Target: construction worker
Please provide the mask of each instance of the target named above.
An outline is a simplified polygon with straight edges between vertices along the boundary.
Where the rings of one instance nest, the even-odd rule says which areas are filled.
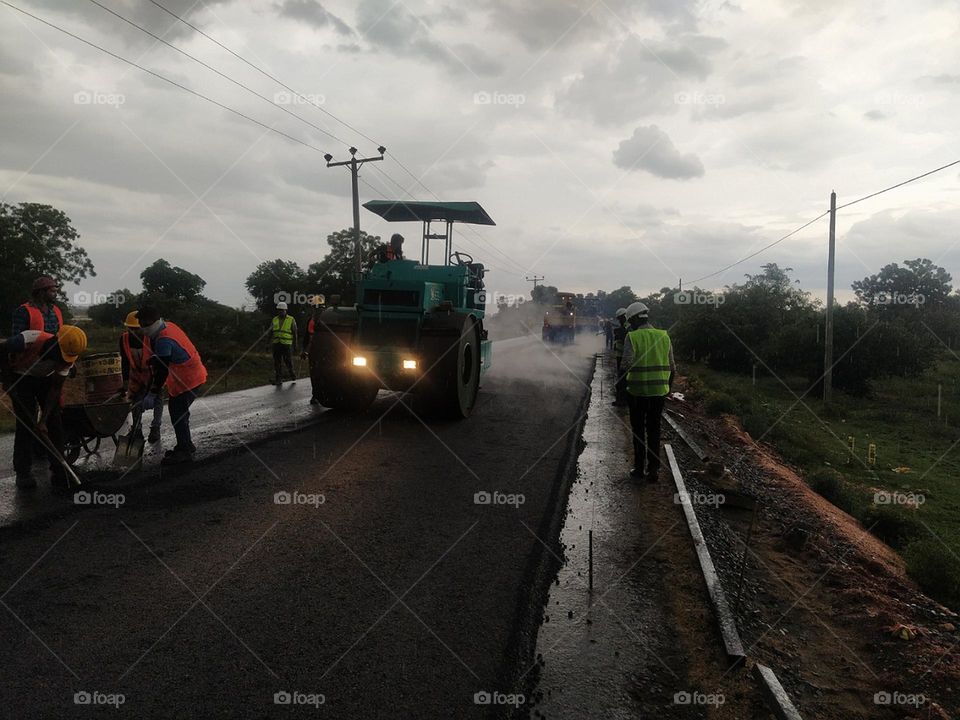
[[[292,354],[295,350],[298,332],[295,319],[288,312],[288,307],[286,302],[281,301],[276,304],[277,314],[272,320],[271,327],[271,341],[275,374],[275,386],[281,386],[281,364],[285,364],[291,380],[296,383],[296,376],[293,369],[292,360]]]
[[[656,328],[649,323],[649,309],[642,302],[634,302],[626,308],[625,316],[629,327],[626,337],[622,366],[624,373],[633,439],[634,463],[631,475],[637,478],[644,476],[650,482],[657,482],[660,466],[660,431],[661,417],[666,397],[670,391],[676,371],[676,367],[670,337],[666,331]]]
[[[152,410],[160,401],[160,393],[165,388],[169,397],[168,412],[176,437],[176,447],[166,452],[161,465],[173,465],[191,462],[196,449],[192,441],[189,421],[190,417],[190,406],[199,394],[200,386],[207,380],[207,371],[197,350],[184,331],[175,324],[161,318],[158,310],[150,305],[138,309],[138,318],[143,336],[143,351],[149,364],[151,375],[150,388],[141,401],[143,411]]]
[[[389,244],[384,245],[381,249],[379,258],[381,262],[398,259],[404,259],[402,247],[404,242],[403,236],[398,233],[394,233],[391,237]]]
[[[63,317],[61,311],[55,303],[59,292],[59,283],[53,278],[47,275],[42,275],[34,280],[31,290],[31,300],[21,305],[14,311],[12,319],[12,335],[16,335],[26,330],[43,331],[55,335],[63,323]]]
[[[37,487],[32,474],[32,461],[35,441],[39,441],[49,458],[52,491],[59,494],[69,492],[69,486],[64,466],[64,442],[61,411],[61,396],[64,382],[77,359],[86,350],[87,337],[79,327],[63,324],[55,334],[40,330],[25,330],[0,342],[0,363],[12,372],[6,390],[11,399],[16,420],[13,457],[17,488],[27,490]]]
[[[310,297],[310,303],[313,307],[313,311],[306,327],[306,331],[302,343],[301,360],[307,360],[309,357],[311,342],[316,330],[316,325],[319,315],[324,311],[325,296],[321,294],[317,294]],[[317,385],[311,368],[310,376],[311,380],[312,392],[310,404],[316,405],[320,403]]]
[[[626,308],[617,308],[615,315],[615,319],[617,323],[617,327],[613,329],[612,335],[613,339],[612,345],[616,364],[616,375],[617,381],[615,387],[615,399],[612,405],[619,407],[628,405],[626,394],[626,380],[621,368],[624,351],[627,330],[626,321]]]
[[[151,378],[150,367],[143,351],[144,342],[137,311],[133,310],[127,315],[124,321],[125,330],[120,334],[120,350],[123,385],[122,391],[129,402],[133,402],[132,417],[132,427],[139,428],[143,411],[141,402],[150,388]],[[163,404],[159,396],[153,411],[148,440],[151,444],[160,441],[160,429],[162,422]]]

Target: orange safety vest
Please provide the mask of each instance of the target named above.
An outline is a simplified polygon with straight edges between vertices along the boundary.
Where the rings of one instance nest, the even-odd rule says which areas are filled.
[[[130,346],[130,331],[123,331],[121,338],[121,345],[128,362],[130,371],[129,378],[129,384],[131,392],[135,393],[146,385],[149,381],[151,373],[145,356],[147,345],[145,338],[143,342],[143,348],[138,351]]]
[[[43,314],[40,310],[29,303],[25,303],[20,306],[27,310],[29,321],[29,327],[26,329],[33,330],[44,331],[44,327],[45,323]],[[63,326],[63,318],[61,310],[54,304],[52,307],[58,322],[58,329]]]
[[[22,374],[26,373],[37,361],[41,355],[45,344],[56,336],[46,332],[41,329],[37,339],[26,345],[24,351],[16,354],[11,357],[10,364],[11,368],[15,373]]]
[[[196,348],[180,327],[170,321],[165,321],[165,327],[157,334],[156,339],[167,337],[173,340],[188,353],[189,357],[184,363],[172,363],[168,366],[169,371],[165,384],[169,396],[174,397],[198,387],[207,380],[207,371]],[[144,337],[143,363],[147,364],[151,355],[150,343]]]

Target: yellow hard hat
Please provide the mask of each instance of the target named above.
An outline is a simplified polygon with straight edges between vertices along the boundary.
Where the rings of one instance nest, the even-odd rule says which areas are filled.
[[[139,328],[140,326],[138,311],[135,310],[128,313],[123,323],[125,327],[132,328]]]
[[[78,327],[71,325],[64,325],[59,330],[57,334],[58,342],[63,360],[69,363],[75,362],[82,353],[86,350],[87,344],[87,337],[83,330]]]

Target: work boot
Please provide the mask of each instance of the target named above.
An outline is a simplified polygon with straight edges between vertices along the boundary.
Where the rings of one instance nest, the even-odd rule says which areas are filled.
[[[178,445],[171,449],[165,450],[165,457],[170,456],[178,452],[184,451],[185,450]],[[191,441],[187,447],[185,451],[191,453],[195,453],[197,449],[195,445]]]
[[[638,466],[631,469],[630,473],[631,477],[639,479],[643,477],[644,475],[643,471],[642,466]]]
[[[152,426],[147,439],[149,443],[154,444],[159,441],[161,436],[159,427]]]
[[[16,487],[21,490],[31,490],[36,488],[37,484],[31,472],[20,473],[19,471],[16,475]]]

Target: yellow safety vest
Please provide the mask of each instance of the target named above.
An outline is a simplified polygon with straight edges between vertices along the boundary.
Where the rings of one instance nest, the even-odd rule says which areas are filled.
[[[272,339],[274,344],[292,345],[294,340],[293,333],[293,326],[294,318],[289,315],[284,318],[282,325],[279,317],[274,317],[272,321]]]
[[[633,347],[633,363],[627,373],[627,391],[632,395],[642,397],[666,396],[669,392],[669,382],[670,368],[669,359],[671,344],[668,332],[655,328],[643,328],[629,332],[627,338]]]

